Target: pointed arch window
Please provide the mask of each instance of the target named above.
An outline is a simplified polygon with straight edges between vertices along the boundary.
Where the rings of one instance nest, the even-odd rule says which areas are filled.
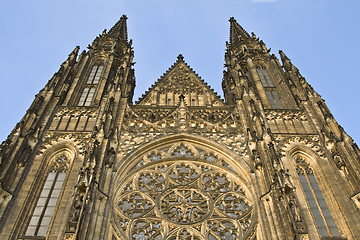
[[[282,109],[283,107],[280,100],[278,95],[276,91],[276,88],[272,82],[271,77],[270,77],[266,68],[267,67],[259,66],[255,68],[258,74],[262,84],[265,89],[266,95],[270,104],[271,108],[278,109]]]
[[[104,67],[101,65],[94,65],[92,68],[92,69],[87,80],[86,85],[87,85],[83,90],[78,103],[78,106],[90,106],[91,103],[96,89],[97,84],[99,83],[100,77],[102,73]]]
[[[310,166],[307,162],[305,157],[299,155],[295,157],[296,164],[296,168],[300,181],[302,187],[304,192],[312,214],[319,232],[322,237],[328,237],[339,236],[339,232],[331,215],[328,207],[323,196],[313,172],[312,168]]]
[[[57,202],[65,179],[66,173],[68,166],[68,158],[63,154],[58,156],[57,156],[47,176],[38,200],[34,211],[32,215],[28,226],[25,235],[28,236],[45,236],[47,232]]]
[[[257,67],[256,70],[264,87],[274,87],[274,86],[269,75],[268,74],[268,73],[265,67]]]

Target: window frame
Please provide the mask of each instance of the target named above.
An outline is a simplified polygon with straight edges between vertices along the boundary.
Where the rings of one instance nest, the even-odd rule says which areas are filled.
[[[97,63],[92,66],[85,83],[84,84],[79,98],[77,102],[77,106],[82,107],[88,107],[92,104],[94,97],[96,94],[97,87],[100,82],[102,76],[105,68],[103,63]]]
[[[45,239],[47,235],[55,214],[59,206],[59,203],[63,196],[63,193],[66,186],[67,179],[69,175],[72,158],[72,154],[65,150],[61,150],[59,153],[59,151],[44,160],[50,159],[50,163],[47,168],[46,173],[41,180],[41,185],[35,198],[34,205],[30,215],[28,217],[28,221],[24,230],[24,234],[21,238],[28,239]],[[42,198],[45,200],[43,205],[38,205]],[[44,170],[39,170],[39,175],[43,175]],[[47,217],[47,223],[43,224],[44,217]],[[35,221],[35,224],[31,224],[32,221]],[[31,226],[34,227],[32,231],[30,228]],[[42,193],[47,192],[47,195]],[[37,220],[32,220],[37,218]],[[43,228],[43,230],[39,229]]]
[[[325,199],[323,192],[321,189],[316,175],[318,175],[309,164],[309,157],[302,154],[297,153],[292,157],[295,162],[294,166],[297,177],[302,194],[306,203],[315,226],[320,236],[325,238],[340,237],[339,233],[338,228],[335,223],[333,216],[330,211],[328,204]]]
[[[264,88],[265,92],[267,98],[271,108],[274,109],[283,109],[283,105],[282,104],[279,96],[276,90],[276,86],[275,86],[269,73],[269,72],[266,67],[262,65],[258,65],[257,67],[256,65],[256,71],[257,73],[261,83]]]

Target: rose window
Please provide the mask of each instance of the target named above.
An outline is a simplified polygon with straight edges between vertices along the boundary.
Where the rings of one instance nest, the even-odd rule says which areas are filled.
[[[177,160],[151,164],[138,170],[125,180],[118,190],[115,203],[115,222],[120,234],[119,238],[143,240],[148,239],[164,239],[214,240],[223,239],[227,240],[244,239],[252,239],[254,231],[254,205],[245,186],[239,178],[229,171],[217,166],[202,162]]]

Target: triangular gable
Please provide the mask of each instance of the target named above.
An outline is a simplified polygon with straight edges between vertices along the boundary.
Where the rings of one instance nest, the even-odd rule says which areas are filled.
[[[162,77],[147,91],[143,95],[136,103],[138,105],[165,106],[177,106],[179,102],[179,97],[184,94],[186,106],[224,106],[223,100],[191,69],[184,61],[182,55],[178,55],[178,59]]]

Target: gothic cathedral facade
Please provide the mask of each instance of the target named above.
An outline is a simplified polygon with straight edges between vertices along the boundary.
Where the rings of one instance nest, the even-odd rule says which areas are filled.
[[[120,240],[130,239],[179,240],[240,240],[360,239],[360,150],[336,121],[322,99],[307,82],[285,54],[280,50],[281,63],[255,34],[248,34],[234,19],[230,18],[230,41],[226,44],[225,69],[222,84],[225,100],[220,98],[187,64],[181,54],[169,69],[137,102],[133,103],[135,83],[132,43],[127,34],[126,16],[122,16],[110,31],[104,31],[78,57],[79,47],[74,50],[37,96],[23,118],[0,147],[0,239],[97,239]]]

